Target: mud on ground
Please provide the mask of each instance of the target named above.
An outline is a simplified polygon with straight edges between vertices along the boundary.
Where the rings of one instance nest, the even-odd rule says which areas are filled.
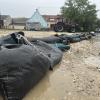
[[[40,83],[35,86],[26,96],[23,100],[100,100],[100,38],[98,35],[97,37],[92,39],[93,40],[78,42],[80,43],[71,44],[71,49],[67,52],[64,53],[64,56],[61,63],[57,66],[54,69],[54,71],[48,72],[46,76],[40,81]],[[26,34],[26,36],[37,36],[35,37],[43,36],[47,36],[51,34],[55,34],[53,32],[41,33],[43,32],[37,33],[39,32],[25,32]]]

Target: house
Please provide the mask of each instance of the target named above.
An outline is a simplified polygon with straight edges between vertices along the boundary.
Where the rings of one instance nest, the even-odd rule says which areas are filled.
[[[10,15],[0,15],[0,28],[7,28],[11,25],[12,21],[12,19]]]
[[[23,17],[21,18],[12,18],[12,23],[13,25],[24,26],[26,25],[26,20],[27,22],[28,18]]]
[[[21,17],[23,18],[12,18],[12,25],[14,29],[24,29],[26,25],[26,20],[27,22],[28,18]]]
[[[48,24],[48,28],[53,29],[54,25],[61,19],[62,19],[62,16],[60,15],[42,15],[47,22]]]
[[[47,29],[48,27],[48,23],[47,22],[42,16],[39,12],[37,8],[34,14],[33,14],[31,18],[29,18],[26,22],[26,29],[29,30],[36,30]]]

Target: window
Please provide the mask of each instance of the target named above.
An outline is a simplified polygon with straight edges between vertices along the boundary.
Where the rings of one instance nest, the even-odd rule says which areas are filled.
[[[55,21],[55,19],[54,18],[50,18],[50,21]]]

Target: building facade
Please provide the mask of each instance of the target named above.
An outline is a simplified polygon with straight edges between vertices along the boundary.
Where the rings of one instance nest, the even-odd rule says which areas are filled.
[[[25,29],[26,25],[26,20],[27,22],[28,18],[12,18],[12,25],[13,29]]]
[[[48,26],[47,22],[39,12],[37,8],[36,10],[32,16],[32,17],[27,20],[26,25],[26,29],[29,30],[40,30],[44,29],[44,30],[48,28]]]
[[[49,29],[53,29],[54,26],[61,18],[62,20],[62,16],[60,15],[42,15],[47,22],[48,23],[48,27]]]
[[[0,15],[0,28],[7,28],[11,25],[12,21],[12,20],[11,16],[7,15]]]

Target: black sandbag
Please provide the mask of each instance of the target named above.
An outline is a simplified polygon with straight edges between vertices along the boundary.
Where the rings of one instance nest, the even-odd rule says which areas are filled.
[[[7,36],[0,37],[0,45],[7,44],[16,44],[18,42],[16,40],[11,37],[11,35],[7,35]]]
[[[68,41],[63,39],[64,38],[61,38],[55,35],[52,35],[52,36],[40,38],[31,38],[30,41],[33,42],[37,40],[38,40],[48,43],[63,43],[68,44]]]
[[[70,43],[79,42],[81,41],[80,36],[76,34],[71,35],[61,34],[63,35],[59,35],[59,37],[64,39],[70,42]]]
[[[67,44],[76,42],[80,42],[81,40],[80,35],[74,34],[75,35],[70,35],[62,34],[60,35],[56,34],[48,37],[40,38],[33,38],[29,40],[32,42],[33,42],[37,40],[43,41],[44,42],[53,44],[54,43],[60,43]]]
[[[32,38],[32,42],[36,41],[37,40],[43,41],[47,43],[53,43],[57,42],[58,43],[62,41],[59,37],[51,36],[47,37],[39,38]]]
[[[63,54],[59,49],[52,46],[42,41],[35,40],[34,42],[29,42],[26,37],[23,36],[17,32],[18,33],[13,33],[9,35],[8,34],[9,40],[7,43],[3,42],[2,42],[3,44],[2,45],[6,46],[12,42],[12,44],[21,44],[29,45],[33,47],[37,47],[36,48],[39,52],[43,52],[41,53],[43,54],[49,57],[49,58],[51,62],[49,63],[51,63],[50,68],[51,68],[55,67],[53,66],[59,63],[61,61]],[[17,43],[18,42],[14,42],[16,41],[17,38],[17,41],[21,41]],[[6,41],[6,37],[5,39],[3,41]],[[13,34],[14,37],[12,37]],[[14,45],[10,45],[12,46]]]
[[[5,98],[5,100],[21,100],[30,89],[44,76],[48,69],[49,71],[50,67],[51,69],[57,64],[61,61],[63,53],[59,50],[60,49],[54,48],[46,43],[40,41],[36,41],[32,44],[26,39],[22,36],[21,37],[19,40],[24,41],[18,44],[17,42],[12,42],[14,44],[8,44],[12,41],[6,42],[8,43],[2,42],[3,43],[0,50],[0,84],[1,90],[0,90]],[[9,40],[11,40],[12,37],[11,36]],[[4,42],[6,39],[5,37]],[[13,41],[15,41],[14,38]]]
[[[52,46],[42,41],[36,41],[31,43],[33,44],[33,45],[38,48],[39,52],[42,52],[43,54],[48,56],[50,60],[51,64],[50,68],[51,67],[52,68],[61,61],[63,54],[59,49]]]
[[[67,39],[71,42],[70,43],[80,42],[81,40],[81,38],[72,36],[73,37],[70,37]]]
[[[14,32],[16,33],[12,33],[8,35],[1,37],[0,38],[0,45],[7,44],[18,44],[18,42],[19,42],[17,38],[19,38],[16,36],[20,35],[24,36],[24,33],[22,32]]]
[[[49,44],[52,46],[56,48],[58,48],[62,51],[65,51],[70,49],[70,45],[66,45],[61,43],[52,43],[54,44]]]
[[[53,68],[53,66],[57,64],[57,62],[58,64],[60,60],[61,61],[63,53],[62,55],[62,53],[59,49],[52,46],[42,41],[35,40],[35,41],[30,43],[27,39],[28,38],[26,38],[20,34],[18,33],[13,33],[7,36],[8,38],[9,36],[9,39],[7,38],[9,41],[7,43],[3,42],[2,43],[2,45],[10,44],[12,41],[12,44],[23,44],[27,45],[27,44],[37,48],[38,51],[43,53],[44,55],[48,56],[51,62],[51,68]],[[16,41],[21,41],[18,43],[14,41]],[[6,41],[6,38],[3,40],[4,41]],[[12,37],[13,34],[14,37]],[[16,38],[17,37],[19,38]]]
[[[6,94],[6,95],[4,96],[8,98],[5,100],[21,100],[26,93],[42,78],[50,67],[50,61],[47,56],[38,51],[37,51],[35,47],[32,47],[27,45],[24,45],[11,49],[4,47],[0,50],[0,82],[3,87],[4,91],[0,91]]]
[[[62,34],[57,36],[68,41],[71,43],[79,42],[83,40],[91,39],[92,37],[93,36],[89,33],[83,33],[79,34],[74,34],[70,35]]]
[[[90,39],[92,38],[93,34],[87,33],[83,33],[79,34],[76,34],[76,38],[78,36],[81,40],[85,40]],[[73,35],[75,36],[74,33]]]

